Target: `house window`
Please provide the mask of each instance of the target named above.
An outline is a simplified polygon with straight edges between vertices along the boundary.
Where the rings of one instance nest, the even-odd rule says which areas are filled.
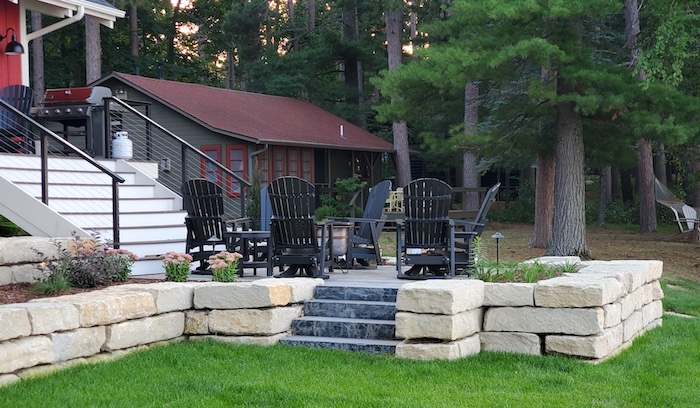
[[[285,176],[285,159],[286,153],[284,147],[277,147],[273,149],[273,178],[276,178],[280,177]]]
[[[221,185],[221,170],[217,168],[214,164],[202,158],[200,171],[201,173],[201,177],[211,182]],[[201,146],[200,150],[213,160],[220,163],[221,161],[221,146]]]
[[[261,184],[265,185],[270,183],[270,173],[268,165],[268,152],[266,151],[261,154],[257,155],[257,161],[258,167],[257,171],[259,172]]]
[[[313,153],[311,149],[301,149],[301,177],[309,182],[313,182],[312,171],[312,161]]]
[[[227,146],[227,164],[229,169],[235,174],[242,179],[245,179],[245,172],[246,168],[245,161],[245,146]],[[240,197],[241,191],[241,184],[231,176],[228,186],[228,195],[235,197]]]
[[[288,176],[299,176],[299,150],[295,148],[287,148],[287,156]]]

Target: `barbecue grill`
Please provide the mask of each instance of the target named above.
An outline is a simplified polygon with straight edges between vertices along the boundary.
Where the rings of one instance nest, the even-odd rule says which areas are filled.
[[[51,89],[46,91],[43,105],[33,109],[33,115],[46,126],[93,157],[106,157],[106,141],[104,125],[104,99],[112,96],[111,90],[106,87],[96,86],[94,87]]]

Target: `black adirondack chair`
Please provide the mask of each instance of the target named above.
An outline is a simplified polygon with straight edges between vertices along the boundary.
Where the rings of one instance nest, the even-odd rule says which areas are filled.
[[[185,223],[187,228],[186,253],[193,255],[193,261],[199,261],[200,265],[197,269],[198,273],[205,272],[208,268],[208,257],[226,248],[226,239],[225,235],[227,223],[224,218],[224,212],[223,193],[221,187],[205,179],[191,179],[184,183],[181,189],[184,209],[189,213],[185,218]],[[193,248],[197,250],[192,252]]]
[[[382,210],[391,190],[391,182],[387,180],[379,183],[371,188],[369,196],[361,218],[350,217],[346,218],[329,218],[333,222],[351,223],[346,256],[347,267],[355,267],[355,259],[360,266],[365,267],[369,265],[368,260],[372,260],[378,265],[382,263],[379,242],[379,237],[383,228],[386,218]]]
[[[475,236],[480,236],[483,232],[488,224],[487,214],[492,204],[496,201],[496,197],[501,184],[502,183],[498,182],[488,190],[485,196],[478,213],[473,221],[463,220],[455,220],[457,227],[461,226],[464,231],[470,231],[475,233]]]
[[[29,137],[30,133],[28,121],[15,113],[0,105],[0,151],[15,153],[20,152],[29,153],[30,145]],[[0,98],[24,114],[28,115],[32,106],[33,100],[33,89],[22,85],[11,85],[3,88],[0,94]]]
[[[475,237],[480,237],[488,224],[487,214],[491,206],[496,199],[501,183],[498,182],[488,190],[485,196],[477,215],[473,221],[463,220],[454,220],[456,228],[455,235],[455,246],[456,250],[455,261],[457,270],[463,269],[473,268],[475,259],[471,249],[473,248],[472,241]]]
[[[404,187],[404,220],[397,220],[397,278],[402,279],[418,279],[454,277],[456,265],[455,236],[455,225],[448,215],[451,203],[452,189],[448,184],[440,180],[427,178],[412,181]],[[410,269],[403,273],[403,264],[412,265]],[[463,237],[475,234],[464,232]]]
[[[274,179],[268,187],[272,213],[270,222],[272,247],[273,264],[285,270],[276,277],[287,277],[302,276],[328,278],[323,274],[326,263],[329,259],[330,253],[328,249],[326,224],[322,224],[320,243],[317,237],[317,224],[314,219],[316,193],[314,185],[298,177],[287,176]],[[332,262],[329,262],[329,269],[332,269]]]

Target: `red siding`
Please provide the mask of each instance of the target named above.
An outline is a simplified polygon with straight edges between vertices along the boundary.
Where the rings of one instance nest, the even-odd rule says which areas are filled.
[[[9,36],[0,43],[0,88],[10,85],[17,85],[22,83],[21,56],[17,55],[13,55],[9,56],[4,53],[5,48],[11,40],[11,31]],[[13,28],[18,41],[20,41],[19,6],[6,0],[0,0],[0,35],[5,35],[5,31],[9,27]]]

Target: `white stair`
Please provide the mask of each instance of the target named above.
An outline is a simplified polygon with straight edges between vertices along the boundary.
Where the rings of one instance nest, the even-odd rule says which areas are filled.
[[[48,209],[41,201],[41,187],[40,160],[38,156],[15,154],[0,154],[0,209],[0,213],[31,234],[37,236],[70,236],[74,230],[78,235],[95,236],[103,242],[111,242],[113,237],[112,224],[111,178],[80,159],[50,157],[49,162],[49,202]],[[169,251],[184,252],[186,232],[181,198],[147,175],[157,175],[157,163],[131,163],[121,160],[100,160],[101,164],[118,174],[126,180],[118,187],[119,199],[120,248],[126,249],[143,258],[134,265],[133,276],[163,272],[161,261],[157,257]]]

